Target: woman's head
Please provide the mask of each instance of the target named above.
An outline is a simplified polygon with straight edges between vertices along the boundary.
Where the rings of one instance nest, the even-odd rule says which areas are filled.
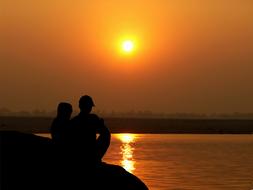
[[[62,102],[58,104],[57,113],[57,117],[68,119],[70,119],[73,109],[72,110],[72,105],[68,103],[64,102]]]

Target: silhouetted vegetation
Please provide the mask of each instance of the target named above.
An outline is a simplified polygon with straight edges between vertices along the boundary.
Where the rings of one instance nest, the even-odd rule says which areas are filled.
[[[111,118],[142,118],[173,119],[253,119],[253,113],[242,113],[238,112],[226,113],[184,113],[183,112],[179,113],[173,113],[153,112],[149,110],[132,110],[123,112],[115,111],[107,111],[96,109],[96,113],[102,117]],[[48,111],[40,109],[35,109],[31,111],[24,110],[18,111],[14,111],[7,108],[0,108],[0,117],[2,116],[23,117],[54,117],[56,114],[56,110]],[[80,112],[76,110],[73,110],[73,115],[76,115]]]
[[[105,118],[105,123],[109,129],[113,133],[186,133],[221,134],[227,133],[230,134],[249,134],[253,133],[253,120],[239,119],[162,119],[150,118],[152,119],[144,118]],[[1,130],[15,130],[27,132],[38,133],[49,133],[50,126],[53,118],[49,117],[0,117],[0,122]]]

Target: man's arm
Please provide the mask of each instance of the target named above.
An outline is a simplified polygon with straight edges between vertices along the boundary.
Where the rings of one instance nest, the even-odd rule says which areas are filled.
[[[102,160],[102,158],[105,154],[110,145],[111,135],[109,129],[105,126],[104,121],[103,119],[99,119],[99,124],[97,130],[97,134],[98,132],[99,136],[97,140],[97,155],[99,160]]]

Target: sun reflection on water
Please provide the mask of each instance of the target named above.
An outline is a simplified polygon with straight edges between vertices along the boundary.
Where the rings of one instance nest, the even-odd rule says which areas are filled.
[[[134,149],[132,145],[132,143],[134,143],[136,135],[132,134],[118,134],[117,137],[120,141],[121,139],[122,144],[120,148],[121,148],[121,152],[120,153],[122,156],[121,164],[124,169],[125,169],[131,173],[135,170],[135,161],[133,157],[133,153]]]

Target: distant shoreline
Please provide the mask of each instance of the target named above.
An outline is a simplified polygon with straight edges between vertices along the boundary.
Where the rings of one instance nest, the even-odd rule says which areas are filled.
[[[105,122],[106,126],[110,129],[111,133],[128,133],[151,134],[253,134],[253,119],[181,119],[149,118],[105,118]],[[51,123],[53,119],[52,117],[24,117],[0,116],[0,130],[14,130],[23,132],[36,133],[48,133],[50,128]]]

